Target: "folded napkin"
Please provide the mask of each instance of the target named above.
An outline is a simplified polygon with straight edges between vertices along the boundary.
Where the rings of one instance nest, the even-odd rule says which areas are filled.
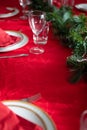
[[[12,36],[7,33],[2,29],[0,27],[0,47],[4,47],[14,43],[20,40],[20,38],[18,37]]]
[[[22,118],[18,116],[13,112],[6,106],[0,102],[0,130],[43,130],[41,127],[33,123]]]
[[[20,123],[18,118],[16,116],[12,111],[8,109],[8,107],[4,105],[0,102],[0,130],[25,130],[22,128],[23,127],[18,124]]]

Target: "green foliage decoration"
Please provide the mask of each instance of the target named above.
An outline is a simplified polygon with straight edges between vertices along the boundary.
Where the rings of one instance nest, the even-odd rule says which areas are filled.
[[[82,78],[82,76],[86,75],[87,71],[87,16],[84,14],[77,15],[73,14],[72,8],[63,6],[59,8],[58,8],[55,6],[50,6],[48,2],[44,0],[32,0],[31,8],[32,7],[34,9],[45,11],[46,13],[47,20],[51,22],[54,34],[58,37],[63,41],[63,45],[69,47],[67,48],[72,48],[73,51],[71,55],[66,59],[68,67],[72,69],[73,69],[73,74],[71,79],[69,80],[73,83],[76,83],[78,81]]]

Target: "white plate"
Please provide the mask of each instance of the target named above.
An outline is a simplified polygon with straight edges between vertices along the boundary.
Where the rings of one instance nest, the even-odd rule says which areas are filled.
[[[29,40],[27,36],[24,34],[20,32],[14,31],[7,31],[5,32],[12,36],[20,37],[20,41],[16,42],[13,44],[9,45],[5,47],[0,47],[0,52],[6,52],[10,51],[15,50],[24,46],[28,43]]]
[[[36,124],[42,127],[43,129],[44,130],[57,130],[55,125],[53,121],[46,112],[45,112],[40,108],[35,105],[34,105],[30,103],[20,101],[10,100],[12,101],[8,100],[10,101],[3,101],[2,103],[7,106],[8,106],[9,110],[10,109],[19,116],[29,121],[31,121],[31,122]]]
[[[87,3],[83,3],[75,5],[76,8],[83,11],[87,11]]]
[[[0,14],[0,18],[6,18],[14,16],[18,14],[19,12],[20,11],[16,8],[8,7],[6,7],[7,10],[12,11],[14,12],[4,13],[5,14]]]

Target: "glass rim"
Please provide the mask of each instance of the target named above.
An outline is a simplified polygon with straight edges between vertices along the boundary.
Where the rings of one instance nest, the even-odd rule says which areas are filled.
[[[37,10],[32,10],[28,13],[31,14],[31,12],[33,16],[44,15],[46,16],[46,12],[45,11]]]

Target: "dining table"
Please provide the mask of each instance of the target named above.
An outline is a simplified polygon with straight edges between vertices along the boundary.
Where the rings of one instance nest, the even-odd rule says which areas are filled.
[[[0,58],[0,101],[9,100],[21,100],[19,99],[30,97],[38,93],[42,94],[41,95],[40,99],[32,103],[44,110],[45,112],[49,114],[55,124],[57,130],[79,130],[80,128],[80,120],[82,112],[87,109],[87,82],[83,79],[76,83],[71,83],[70,84],[69,79],[71,76],[71,72],[67,65],[66,58],[72,54],[72,50],[64,46],[63,47],[62,41],[58,38],[56,38],[53,32],[51,26],[50,28],[48,36],[48,40],[47,44],[41,46],[44,48],[45,52],[42,54],[31,54],[29,51],[31,47],[35,46],[33,42],[33,34],[30,28],[28,19],[24,20],[19,18],[22,14],[22,7],[20,7],[18,0],[0,0],[0,9],[4,10],[2,9],[5,7],[11,7],[16,8],[20,11],[19,12],[18,14],[11,17],[1,18],[0,19],[0,28],[6,31],[15,31],[19,33],[23,33],[28,39],[27,43],[23,46],[13,50],[9,51],[4,51],[4,52],[0,50],[0,56],[11,55],[24,54],[28,54],[28,56],[19,57],[11,58]],[[87,0],[75,0],[75,4],[83,3],[87,3]],[[74,6],[73,9],[77,14],[83,13],[87,14],[87,13],[76,9]]]

